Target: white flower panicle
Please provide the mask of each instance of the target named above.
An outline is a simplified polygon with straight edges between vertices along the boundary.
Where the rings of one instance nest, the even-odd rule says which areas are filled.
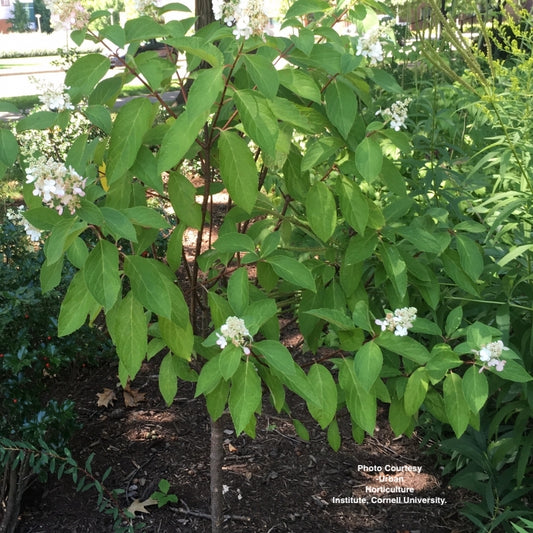
[[[51,0],[47,3],[47,7],[50,9],[51,15],[50,19],[53,26],[58,29],[63,28],[67,30],[77,30],[85,28],[89,24],[90,14],[86,8],[82,5],[80,1],[70,0]]]
[[[228,342],[233,344],[235,346],[242,348],[245,355],[250,355],[250,350],[248,346],[253,340],[243,320],[240,318],[234,316],[230,316],[220,328],[220,334],[216,332],[217,339],[216,344],[223,350],[228,344]]]
[[[18,225],[22,225],[26,233],[29,237],[32,242],[39,242],[41,237],[41,231],[36,228],[31,224],[28,221],[24,216],[24,206],[19,206],[17,211],[10,209],[6,212],[6,217],[14,224]]]
[[[381,40],[384,36],[384,31],[379,25],[369,30],[359,37],[356,50],[356,55],[365,57],[369,60],[369,64],[373,66],[384,60],[384,52]]]
[[[417,309],[413,307],[404,307],[406,308],[397,309],[393,312],[387,312],[385,318],[381,319],[376,319],[375,323],[380,326],[382,331],[388,330],[392,332],[397,336],[405,336],[408,334],[408,330],[413,327],[413,323],[417,316]]]
[[[52,83],[40,83],[39,87],[41,94],[39,97],[40,102],[50,110],[55,111],[73,110],[74,108],[70,99],[70,95],[65,92],[68,88],[63,85],[65,84],[55,85]]]
[[[406,127],[405,123],[408,117],[408,107],[411,101],[410,97],[403,100],[399,100],[394,103],[388,108],[381,110],[381,109],[376,112],[376,116],[377,115],[381,114],[385,119],[390,121],[390,126],[396,131],[400,131],[401,127]]]
[[[241,37],[247,39],[253,35],[263,35],[268,19],[264,11],[264,5],[263,0],[213,0],[212,5],[215,20],[221,20],[228,26],[233,26],[233,33],[237,39]]]
[[[479,359],[483,364],[479,371],[481,373],[486,368],[491,367],[495,367],[495,370],[499,372],[503,371],[506,361],[501,358],[503,351],[509,350],[509,348],[505,346],[501,340],[499,340],[481,346],[481,350],[471,350]]]
[[[71,167],[67,168],[64,164],[42,156],[32,162],[26,170],[27,179],[25,183],[32,183],[34,187],[33,195],[41,197],[45,204],[57,210],[59,214],[63,214],[65,207],[72,215],[80,205],[80,198],[86,195],[84,191],[86,181]]]

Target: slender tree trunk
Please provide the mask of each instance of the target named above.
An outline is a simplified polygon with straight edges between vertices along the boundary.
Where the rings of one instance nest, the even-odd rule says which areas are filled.
[[[195,29],[198,30],[203,27],[214,21],[213,11],[212,4],[211,0],[195,0],[195,13],[197,17],[197,20],[195,25]]]
[[[211,508],[211,513],[212,533],[221,533],[222,529],[223,510],[222,485],[223,437],[223,431],[222,416],[217,421],[211,420],[211,443],[210,464]]]

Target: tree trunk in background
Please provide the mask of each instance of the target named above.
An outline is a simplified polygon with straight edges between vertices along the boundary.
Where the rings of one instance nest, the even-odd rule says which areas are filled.
[[[214,21],[213,11],[212,4],[211,0],[195,0],[195,13],[197,18],[195,27],[196,31]]]

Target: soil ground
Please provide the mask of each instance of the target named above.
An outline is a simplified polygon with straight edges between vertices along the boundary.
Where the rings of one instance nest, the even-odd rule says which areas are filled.
[[[359,445],[351,439],[348,414],[338,420],[344,441],[336,454],[329,448],[325,435],[307,415],[304,407],[293,397],[290,404],[294,414],[310,431],[310,442],[304,442],[297,436],[291,423],[265,403],[263,412],[258,419],[256,440],[234,434],[229,416],[225,418],[223,483],[226,487],[224,531],[234,532],[295,532],[448,533],[473,532],[476,528],[459,514],[460,506],[469,496],[447,486],[434,465],[434,460],[422,452],[419,438],[394,438],[381,411],[375,434]],[[74,399],[82,427],[71,443],[70,449],[80,465],[94,452],[93,473],[101,476],[110,465],[112,470],[105,483],[107,487],[126,491],[119,499],[120,507],[127,508],[136,498],[143,503],[153,492],[162,478],[170,481],[170,492],[180,499],[159,509],[157,505],[146,507],[150,514],[142,514],[135,520],[145,524],[141,531],[149,533],[209,532],[209,418],[202,398],[194,399],[192,386],[183,383],[172,406],[167,408],[158,391],[157,357],[145,365],[130,387],[144,395],[135,407],[126,407],[116,375],[116,366],[111,363],[94,369],[86,368],[58,381],[54,387],[53,396]],[[19,529],[20,533],[110,533],[114,530],[110,518],[97,510],[95,491],[77,493],[71,479],[51,479],[45,484],[35,483],[25,498]],[[407,504],[371,502],[369,498],[401,498],[405,497],[444,498],[445,504],[425,502]],[[109,407],[97,406],[98,396],[105,388],[115,391],[117,398]],[[335,503],[334,498],[353,498],[350,502],[366,497],[367,503]],[[410,487],[411,493],[387,493],[383,490]],[[386,467],[411,467],[403,473],[386,472]],[[381,473],[365,471],[364,467],[382,469]],[[413,467],[421,467],[420,472],[412,472]]]

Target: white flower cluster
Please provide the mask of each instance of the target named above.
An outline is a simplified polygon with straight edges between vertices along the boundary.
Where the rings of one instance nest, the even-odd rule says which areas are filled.
[[[480,350],[472,350],[473,353],[478,356],[480,361],[484,363],[479,372],[481,373],[485,368],[491,367],[495,367],[495,370],[500,372],[503,371],[506,361],[501,358],[503,351],[509,350],[509,348],[505,346],[501,340],[498,340],[482,346]]]
[[[404,307],[406,308],[396,309],[393,313],[388,311],[384,319],[376,319],[375,323],[380,326],[382,331],[388,330],[392,332],[397,336],[406,336],[408,333],[408,329],[413,328],[413,323],[417,316],[417,309],[413,307]]]
[[[406,127],[405,125],[408,115],[408,107],[411,100],[410,98],[405,98],[407,99],[395,101],[390,107],[383,110],[377,110],[376,115],[381,114],[386,120],[390,120],[390,125],[395,131],[399,131],[402,127]]]
[[[217,339],[216,344],[223,350],[228,344],[228,342],[232,343],[234,346],[241,347],[245,355],[250,355],[250,350],[248,344],[253,340],[243,320],[234,316],[230,316],[220,328],[220,334],[216,332]]]
[[[221,20],[228,26],[234,26],[233,33],[237,39],[241,37],[247,39],[252,35],[263,35],[268,20],[264,10],[263,0],[213,0],[212,5],[215,20]]]
[[[68,88],[63,85],[65,84],[56,85],[52,83],[39,83],[39,89],[41,93],[39,97],[40,102],[49,110],[56,111],[73,110],[74,106],[72,105],[69,94],[65,92]]]
[[[86,8],[82,5],[80,1],[72,0],[51,0],[46,4],[51,13],[51,23],[56,29],[77,30],[85,28],[89,24],[90,14]]]
[[[375,27],[367,31],[359,37],[356,50],[356,55],[365,57],[369,59],[369,64],[373,66],[384,60],[384,52],[381,40],[385,35],[384,29],[379,26],[375,26]]]
[[[66,207],[72,215],[80,204],[80,198],[86,195],[84,191],[86,181],[71,167],[67,168],[64,164],[42,156],[32,162],[26,170],[27,179],[25,183],[32,183],[34,187],[33,195],[41,197],[45,204],[56,209],[62,215]]]
[[[41,237],[41,231],[36,228],[31,224],[27,220],[24,216],[24,206],[19,206],[17,210],[9,209],[6,214],[6,216],[13,224],[18,225],[22,225],[26,233],[29,237],[32,242],[39,242]]]

